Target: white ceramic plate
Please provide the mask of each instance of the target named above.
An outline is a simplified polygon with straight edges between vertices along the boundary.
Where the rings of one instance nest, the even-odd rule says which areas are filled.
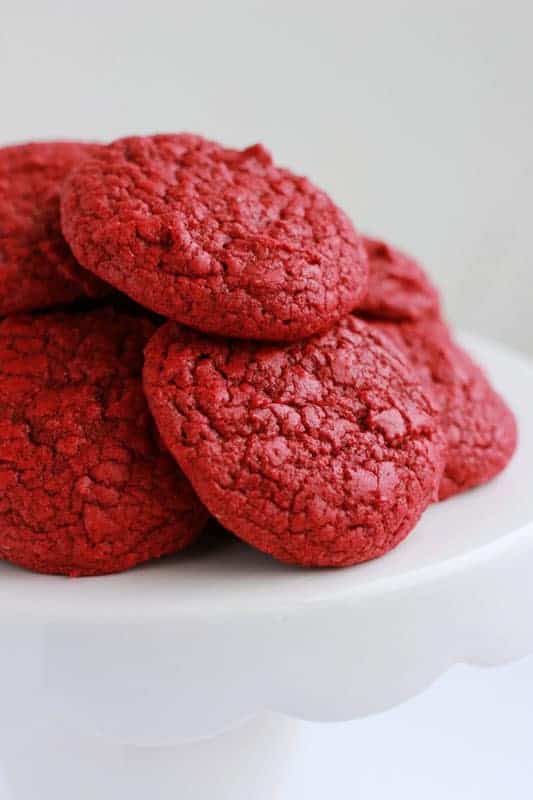
[[[348,719],[384,709],[419,692],[453,662],[500,663],[533,650],[533,369],[525,358],[477,338],[464,337],[465,344],[485,366],[518,415],[521,446],[509,468],[491,484],[430,508],[409,538],[393,552],[376,561],[348,569],[317,571],[286,567],[238,542],[223,542],[117,576],[76,580],[33,575],[5,564],[0,566],[0,616],[4,644],[0,676],[29,668],[20,654],[30,649],[46,672],[46,695],[58,713],[78,715],[121,736],[155,738],[201,736],[216,732],[264,709],[279,710],[293,716],[321,720]],[[27,676],[43,696],[42,673]]]

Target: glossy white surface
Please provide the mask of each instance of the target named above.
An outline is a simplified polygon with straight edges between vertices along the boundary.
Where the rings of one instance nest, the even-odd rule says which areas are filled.
[[[0,800],[89,800],[147,800],[248,800],[278,800],[297,741],[298,724],[267,713],[238,728],[213,739],[185,744],[178,748],[140,748],[109,743],[104,740],[75,735],[67,731],[35,727],[21,736],[12,737],[3,747],[5,788],[0,785]]]
[[[367,800],[499,800],[506,798],[520,800],[533,797],[533,765],[531,747],[533,740],[533,656],[515,663],[489,669],[457,666],[441,677],[427,692],[387,712],[361,720],[335,724],[302,723],[290,775],[279,800],[353,800],[358,797]]]
[[[261,752],[265,711],[280,711],[289,717],[320,721],[350,720],[386,710],[421,692],[453,663],[501,664],[533,651],[533,496],[529,487],[533,465],[533,372],[528,361],[482,340],[467,338],[468,346],[485,365],[518,414],[520,429],[520,448],[510,468],[490,485],[431,508],[409,539],[394,552],[377,562],[346,570],[317,572],[286,568],[240,544],[224,542],[120,576],[76,581],[35,576],[4,564],[0,568],[0,634],[3,644],[0,665],[0,741],[7,771],[17,788],[12,800],[33,800],[25,775],[25,760],[42,739],[47,742],[43,758],[34,757],[42,797],[65,797],[77,774],[105,800],[116,796],[116,787],[149,787],[151,771],[160,774],[161,797],[211,798],[213,791],[208,761],[229,765],[220,781],[231,787],[232,770],[241,770],[239,752]],[[273,756],[260,781],[267,788],[297,731],[297,726],[275,719],[270,734]],[[248,797],[258,781],[251,772],[239,772],[231,800]],[[143,756],[137,745],[157,748]],[[192,742],[215,736],[210,746]],[[103,786],[97,775],[109,775]],[[234,735],[223,733],[237,725]]]
[[[520,448],[508,471],[487,486],[431,508],[406,542],[385,558],[358,567],[337,571],[305,571],[285,567],[239,543],[224,543],[119,576],[76,581],[32,575],[4,564],[0,568],[0,616],[4,646],[0,672],[0,697],[5,717],[38,714],[75,728],[131,743],[161,744],[211,736],[267,709],[304,719],[327,721],[351,719],[384,710],[420,692],[453,662],[504,663],[533,649],[533,507],[530,479],[533,463],[533,373],[528,361],[495,345],[467,337],[468,346],[485,365],[519,416]]]
[[[279,797],[264,780],[266,759],[275,755],[276,741],[262,737],[260,765],[253,755],[253,739],[249,742],[250,730],[246,730],[242,750],[238,749],[228,759],[228,743],[223,743],[222,752],[234,775],[245,758],[245,770],[255,769],[262,780],[254,783],[253,800],[259,797],[265,782],[268,800],[352,800],[359,797],[369,800],[456,800],[499,800],[503,797],[526,798],[533,794],[533,768],[531,757],[533,732],[533,655],[521,661],[491,669],[457,666],[446,673],[427,691],[407,703],[381,714],[357,721],[333,724],[299,723],[296,739],[291,741],[290,728],[277,731],[281,763],[275,773]],[[141,764],[152,781],[148,795],[163,799],[154,792],[161,782],[161,766],[175,755],[173,749],[155,753],[152,761],[138,758],[131,775],[138,779]],[[124,785],[117,787],[112,750],[107,754],[105,776],[115,791],[112,800],[125,797]],[[220,782],[217,791],[223,793],[225,782],[220,761],[211,750],[209,772]],[[89,748],[71,761],[79,779],[79,763],[83,768],[95,753]],[[61,799],[57,784],[67,787],[72,773],[61,773],[55,777],[53,800]],[[0,800],[13,799],[0,763]],[[68,746],[64,752],[76,755],[76,744]],[[93,789],[99,778],[89,775],[89,786]],[[287,763],[284,755],[292,758],[286,781]],[[78,778],[75,782],[77,800],[81,785]],[[40,785],[39,800],[48,800]],[[178,794],[172,794],[172,800],[185,800]],[[26,748],[27,762],[32,757]]]
[[[254,623],[274,615],[310,615],[315,610],[346,604],[361,604],[377,596],[423,584],[498,557],[498,552],[520,544],[529,534],[521,529],[533,522],[533,493],[530,489],[530,476],[533,465],[533,368],[528,361],[498,346],[467,336],[465,342],[471,351],[483,363],[518,415],[521,441],[519,451],[509,468],[491,484],[430,508],[407,540],[393,552],[378,560],[342,570],[305,570],[285,566],[239,542],[225,542],[207,549],[199,547],[184,554],[116,576],[77,580],[32,575],[5,564],[0,565],[0,618],[9,619],[18,614],[25,619],[58,623],[71,620],[101,623],[137,622],[153,620],[176,624],[197,624],[196,637],[202,635],[202,623],[210,626],[213,622]]]

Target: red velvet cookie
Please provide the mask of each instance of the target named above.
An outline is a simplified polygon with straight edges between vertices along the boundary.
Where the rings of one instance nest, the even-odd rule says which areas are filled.
[[[226,148],[193,134],[129,138],[117,141],[75,170],[65,185],[61,207],[63,233],[81,264],[148,308],[203,331],[237,337],[270,340],[294,340],[326,329],[359,303],[367,289],[367,264],[362,244],[349,221],[328,196],[304,179],[274,165],[268,152],[260,144],[241,151]]]
[[[351,316],[326,333],[296,344],[274,345],[211,338],[169,322],[158,330],[145,351],[144,384],[149,403],[163,439],[211,513],[231,532],[282,561],[310,566],[345,566],[380,556],[399,543],[408,534],[428,504],[435,499],[443,467],[443,438],[436,421],[437,413],[419,384],[412,379],[404,360],[386,338]]]
[[[37,309],[70,302],[82,296],[96,297],[108,293],[111,288],[78,265],[61,233],[59,215],[59,190],[68,172],[83,159],[98,152],[98,145],[69,142],[42,142],[0,148],[0,315]]]
[[[0,324],[0,557],[33,571],[74,576],[97,575],[122,571],[149,559],[180,550],[196,537],[208,517],[190,485],[168,453],[162,449],[143,394],[141,376],[143,346],[155,328],[150,322],[105,309],[86,313],[9,317]]]
[[[369,280],[368,293],[359,306],[358,312],[381,318],[400,320],[416,320],[432,314],[438,314],[440,304],[438,292],[424,271],[415,260],[381,241],[365,237],[364,242],[369,268]]]
[[[432,392],[441,411],[441,424],[447,439],[446,465],[438,496],[443,499],[488,481],[503,470],[513,455],[517,442],[517,428],[514,416],[501,397],[492,387],[485,374],[453,340],[444,322],[435,317],[410,323],[375,322],[371,324],[386,333],[408,358],[420,379]]]

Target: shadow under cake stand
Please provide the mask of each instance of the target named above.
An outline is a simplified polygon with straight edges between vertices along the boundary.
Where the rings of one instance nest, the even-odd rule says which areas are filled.
[[[286,567],[234,540],[203,544],[182,555],[117,576],[77,581],[29,574],[5,564],[0,565],[0,757],[9,787],[6,800],[106,800],[129,799],[230,800],[276,798],[298,733],[298,720],[334,721],[354,719],[385,710],[421,692],[452,664],[462,662],[491,666],[515,659],[533,651],[533,369],[529,360],[478,338],[464,337],[464,343],[486,368],[519,417],[520,447],[509,469],[489,485],[430,508],[410,537],[385,558],[349,569],[317,571]]]

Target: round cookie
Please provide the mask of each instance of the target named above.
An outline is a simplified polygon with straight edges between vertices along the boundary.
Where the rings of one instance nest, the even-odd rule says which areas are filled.
[[[429,318],[415,322],[372,322],[373,326],[386,333],[408,358],[419,377],[433,394],[441,415],[441,424],[447,440],[447,447],[445,468],[439,491],[441,500],[486,482],[502,471],[513,455],[517,442],[517,428],[514,416],[500,395],[494,390],[486,376],[465,351],[454,342],[444,322],[437,318]]]
[[[99,145],[70,142],[40,142],[0,148],[0,315],[33,310],[70,302],[84,296],[97,297],[109,293],[110,287],[78,265],[61,233],[59,215],[59,191],[68,172],[83,159],[98,153]]]
[[[163,439],[209,510],[228,530],[281,561],[309,566],[345,566],[380,556],[402,541],[436,495],[443,468],[443,438],[436,421],[437,413],[419,384],[412,379],[404,360],[386,338],[350,316],[324,334],[299,343],[278,346],[210,338],[170,322],[160,327],[145,351],[144,385],[150,406]]]
[[[359,306],[358,312],[373,317],[398,320],[417,320],[429,315],[439,314],[440,301],[438,292],[425,272],[416,261],[382,241],[365,237],[364,244],[368,259],[369,273],[369,284],[367,294]]]
[[[0,558],[38,572],[75,576],[98,575],[122,571],[149,559],[181,550],[198,535],[208,515],[174,461],[162,447],[144,397],[141,376],[143,346],[155,328],[150,322],[106,309],[86,313],[13,316],[0,322]]]
[[[113,143],[70,175],[62,195],[61,212],[63,233],[80,263],[145,306],[167,317],[209,333],[264,340],[294,340],[326,329],[359,304],[367,289],[367,264],[362,243],[345,214],[335,206],[329,197],[306,180],[274,165],[268,152],[260,144],[238,152],[192,134],[128,138]]]

